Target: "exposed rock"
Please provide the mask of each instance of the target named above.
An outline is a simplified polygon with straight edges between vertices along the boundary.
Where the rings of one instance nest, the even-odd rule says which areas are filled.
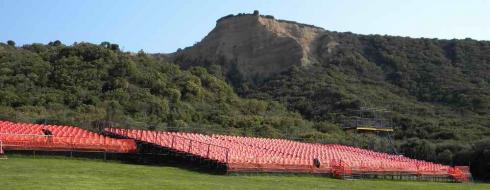
[[[236,16],[229,15],[218,20],[215,28],[200,42],[191,47],[187,48],[182,51],[176,52],[177,57],[176,62],[184,66],[212,64],[221,64],[225,70],[236,69],[244,79],[251,79],[258,80],[286,70],[295,65],[304,66],[316,61],[314,53],[317,46],[316,41],[325,30],[321,28],[297,23],[289,21],[277,20],[270,16],[265,16],[259,15],[258,11],[253,14],[240,14]],[[329,47],[334,48],[336,44],[330,44]]]

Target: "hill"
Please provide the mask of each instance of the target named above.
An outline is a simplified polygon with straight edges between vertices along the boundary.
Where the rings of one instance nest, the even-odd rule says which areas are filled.
[[[148,128],[172,130],[185,130],[191,128],[200,132],[215,133],[241,134],[283,137],[287,130],[298,129],[296,134],[314,132],[311,122],[302,119],[299,114],[289,111],[278,102],[239,98],[226,82],[209,74],[204,68],[194,68],[182,71],[177,65],[166,62],[164,57],[154,57],[141,52],[134,54],[121,52],[116,44],[105,42],[99,45],[80,43],[69,46],[63,45],[58,41],[47,45],[35,44],[18,47],[0,43],[0,115],[0,119],[37,123],[58,124],[69,124],[89,129],[111,126],[138,128]]]
[[[418,39],[401,37],[332,32],[315,26],[275,19],[274,17],[255,14],[229,15],[218,20],[215,28],[200,42],[192,46],[176,52],[173,56],[174,61],[185,68],[193,66],[204,66],[217,75],[227,80],[241,97],[280,102],[290,110],[300,113],[305,119],[318,123],[315,128],[329,134],[336,133],[331,130],[340,127],[345,119],[357,115],[353,111],[363,107],[386,108],[392,111],[392,117],[396,127],[396,145],[403,154],[417,158],[449,164],[459,164],[468,165],[471,160],[482,160],[481,154],[475,154],[480,144],[485,144],[490,136],[490,67],[490,42],[467,39],[462,40]],[[344,139],[357,138],[357,145],[386,151],[385,143],[368,137],[364,138],[351,137],[347,134],[341,134]],[[318,140],[325,137],[311,137]],[[326,138],[334,141],[339,139]]]
[[[36,158],[12,157],[8,160],[1,160],[0,169],[0,182],[5,189],[132,189],[226,189],[342,189],[362,190],[377,189],[414,189],[434,190],[443,189],[469,189],[476,190],[489,188],[489,184],[474,184],[468,183],[464,184],[448,183],[420,182],[388,181],[352,180],[338,180],[320,176],[268,175],[235,176],[231,175],[214,175],[196,172],[189,170],[164,166],[148,166],[123,164],[115,162],[108,162],[84,160],[77,160],[54,158]]]

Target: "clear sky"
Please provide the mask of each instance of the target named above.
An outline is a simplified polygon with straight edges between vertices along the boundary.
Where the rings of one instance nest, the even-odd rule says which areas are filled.
[[[490,0],[300,0],[154,0],[11,0],[0,0],[0,41],[14,40],[19,45],[29,43],[47,43],[58,39],[67,44],[82,41],[96,43],[107,41],[119,44],[124,51],[139,51],[169,53],[179,48],[190,46],[204,37],[215,25],[217,19],[228,14],[250,13],[257,9],[263,14],[269,14],[278,18],[316,25],[328,30],[344,32],[348,31],[361,34],[384,34],[402,36],[453,39],[469,37],[480,40],[490,40]]]

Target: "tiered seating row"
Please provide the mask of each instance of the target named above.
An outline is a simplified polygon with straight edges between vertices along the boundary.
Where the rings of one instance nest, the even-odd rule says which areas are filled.
[[[0,141],[2,141],[4,150],[36,150],[59,151],[101,151],[119,153],[129,153],[136,152],[137,147],[135,141],[130,139],[116,139],[103,136],[80,128],[69,126],[44,125],[36,124],[16,123],[5,121],[0,121]],[[48,130],[53,134],[47,135],[43,133],[43,129]]]
[[[249,145],[253,147],[257,147],[268,150],[272,150],[286,155],[298,157],[305,161],[310,161],[317,158],[322,164],[326,164],[328,167],[332,167],[332,162],[337,160],[336,164],[343,162],[343,164],[355,171],[378,172],[406,172],[429,175],[429,174],[440,175],[446,174],[450,167],[442,165],[423,161],[416,160],[401,156],[382,153],[341,145],[328,145],[305,143],[287,140],[277,139],[256,138],[244,137],[238,137],[219,135],[214,135],[213,137],[233,142]]]
[[[411,175],[436,176],[450,176],[463,178],[460,169],[434,163],[412,159],[398,155],[392,155],[348,146],[332,144],[327,145],[323,144],[315,144],[279,139],[258,138],[218,135],[206,135],[189,133],[154,131],[127,129],[107,128],[106,131],[115,134],[131,138],[156,144],[164,147],[169,148],[225,163],[228,167],[228,171],[270,171],[293,172],[332,173],[340,174],[361,173],[391,174],[398,173],[402,173]]]
[[[312,160],[305,160],[297,157],[279,153],[275,151],[258,148],[247,145],[220,139],[213,136],[198,134],[174,132],[154,131],[127,129],[107,128],[106,131],[115,134],[126,137],[159,145],[166,148],[170,148],[177,151],[189,153],[207,159],[213,160],[227,164],[229,171],[256,171],[259,169],[266,172],[282,171],[301,172],[328,172],[328,168],[322,168],[324,171],[311,165]]]

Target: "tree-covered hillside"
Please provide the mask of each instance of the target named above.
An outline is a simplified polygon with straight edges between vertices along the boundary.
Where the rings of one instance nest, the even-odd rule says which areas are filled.
[[[205,69],[196,67],[188,70],[182,70],[175,64],[166,63],[161,57],[154,57],[141,52],[134,54],[121,52],[116,44],[104,43],[98,45],[83,43],[67,46],[57,41],[47,45],[35,44],[18,47],[0,43],[0,106],[0,119],[29,122],[59,124],[70,124],[92,129],[96,127],[111,125],[134,128],[148,128],[184,130],[191,128],[204,132],[218,132],[247,135],[282,137],[291,132],[296,135],[316,133],[310,122],[303,120],[299,114],[288,111],[284,106],[276,102],[242,98],[238,97],[227,83],[209,74]]]
[[[450,164],[462,164],[467,165],[476,160],[481,161],[486,159],[486,165],[473,168],[475,174],[490,173],[488,167],[490,155],[486,154],[490,137],[490,42],[482,42],[469,39],[459,40],[418,39],[373,35],[368,36],[349,33],[327,32],[319,39],[316,57],[317,62],[310,65],[293,67],[288,71],[267,79],[263,82],[243,81],[236,88],[239,93],[245,97],[280,101],[291,110],[299,112],[308,120],[318,122],[329,122],[340,126],[347,117],[355,116],[354,110],[364,107],[387,108],[392,111],[395,127],[397,148],[401,153],[416,158]]]

